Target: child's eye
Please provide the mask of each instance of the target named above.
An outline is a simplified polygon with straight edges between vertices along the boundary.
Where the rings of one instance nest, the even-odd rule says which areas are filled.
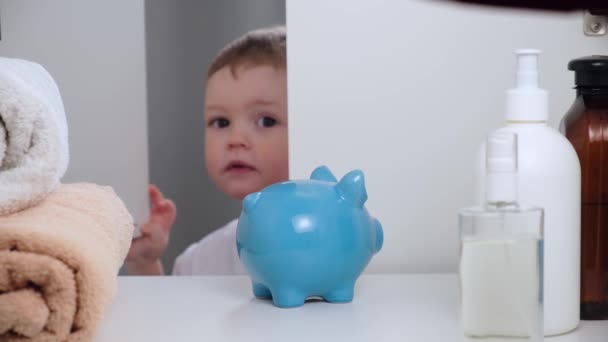
[[[211,127],[220,128],[225,128],[225,127],[229,126],[230,122],[228,119],[224,118],[217,118],[212,120],[211,120],[208,125]]]
[[[277,120],[273,118],[268,116],[264,116],[264,117],[259,118],[257,122],[258,125],[264,127],[271,127],[277,124]]]

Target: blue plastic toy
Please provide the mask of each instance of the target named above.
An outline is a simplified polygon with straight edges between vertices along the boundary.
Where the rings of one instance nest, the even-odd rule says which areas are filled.
[[[259,298],[272,298],[274,305],[281,307],[294,307],[303,305],[308,297],[320,297],[329,302],[343,303],[352,301],[355,282],[375,253],[381,249],[383,242],[383,230],[378,220],[370,216],[364,205],[367,199],[363,173],[357,170],[349,172],[338,182],[327,167],[321,166],[314,170],[310,180],[288,181],[271,185],[259,192],[248,195],[243,201],[243,209],[237,226],[237,247],[240,258],[251,277],[254,295]]]

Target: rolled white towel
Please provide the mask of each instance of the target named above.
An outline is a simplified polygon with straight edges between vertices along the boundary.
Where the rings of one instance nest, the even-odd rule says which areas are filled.
[[[56,189],[68,167],[69,157],[67,124],[61,96],[57,86],[50,74],[39,64],[24,60],[0,57],[0,215],[6,215],[35,205]]]

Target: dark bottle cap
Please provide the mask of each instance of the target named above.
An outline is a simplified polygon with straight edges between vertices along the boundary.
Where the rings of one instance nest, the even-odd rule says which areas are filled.
[[[575,71],[575,82],[576,86],[589,87],[608,87],[608,56],[598,55],[594,55],[571,60],[568,64],[568,69]]]

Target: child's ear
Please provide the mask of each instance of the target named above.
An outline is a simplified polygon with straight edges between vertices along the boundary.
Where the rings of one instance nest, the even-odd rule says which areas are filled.
[[[328,167],[324,165],[317,167],[312,173],[310,177],[311,180],[316,180],[332,182],[337,182],[337,180]]]

